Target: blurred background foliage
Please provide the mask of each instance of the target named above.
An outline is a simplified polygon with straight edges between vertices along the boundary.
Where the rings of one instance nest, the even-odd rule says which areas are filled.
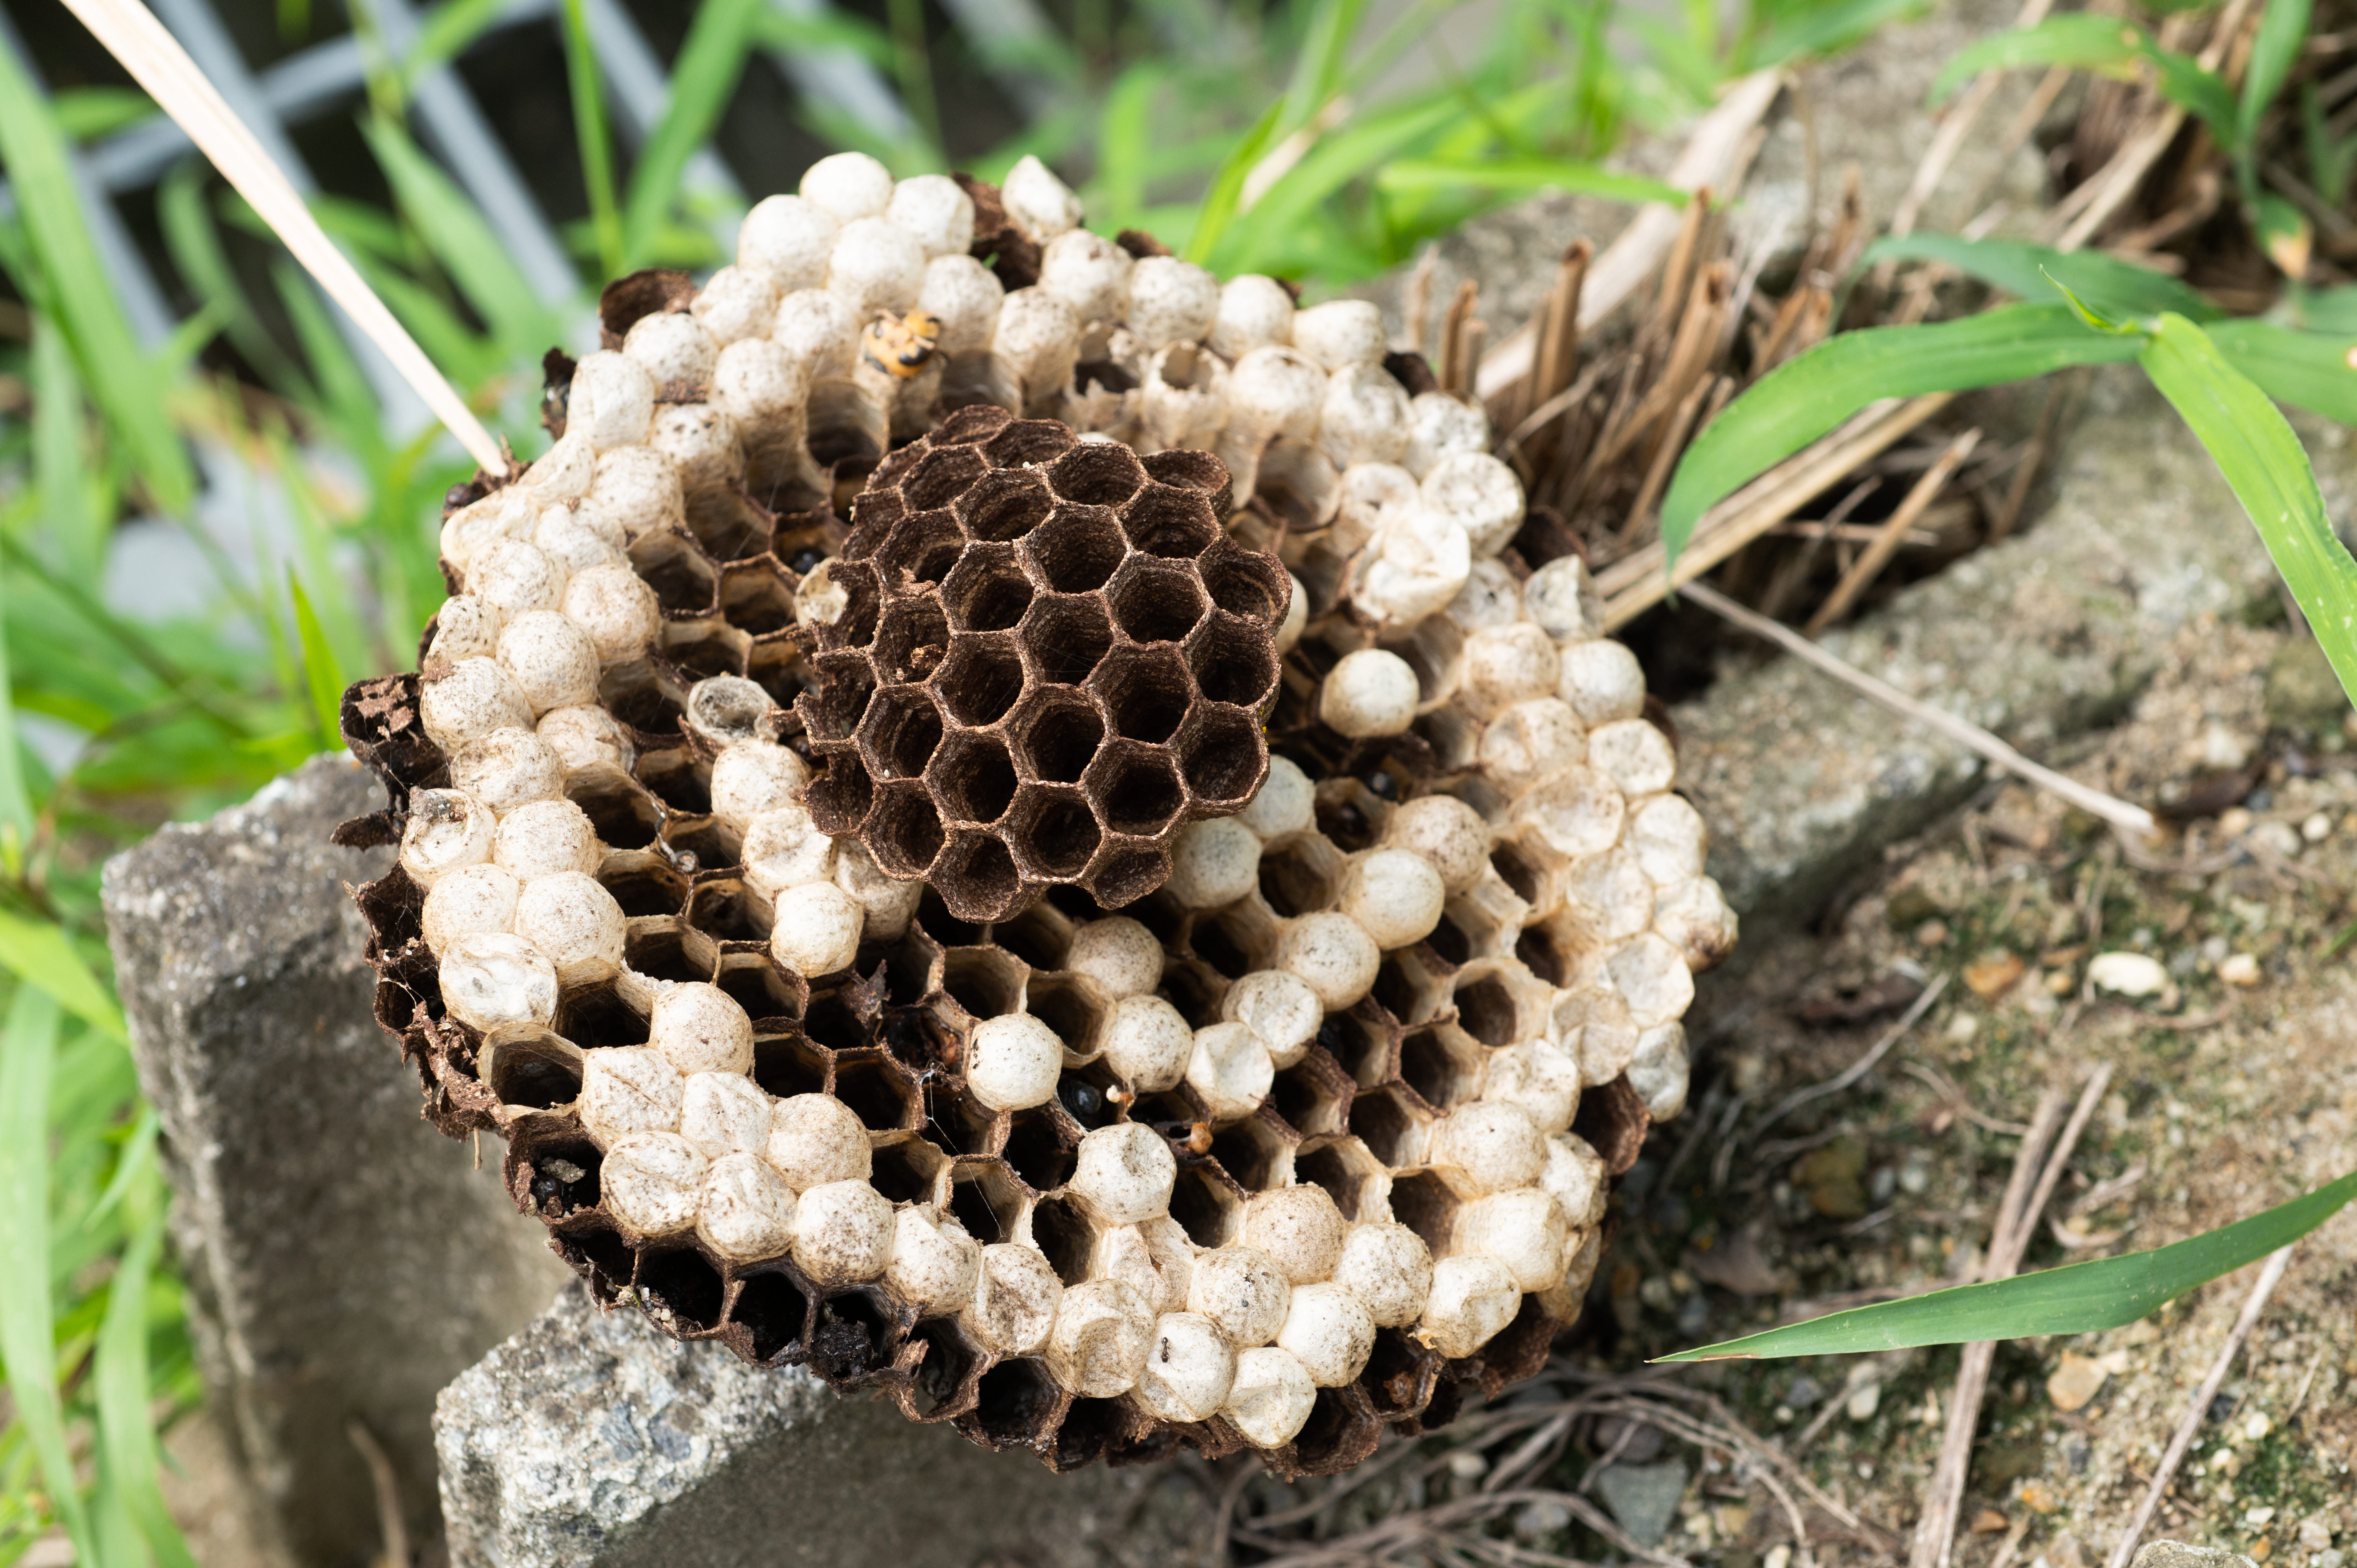
[[[166,1197],[99,932],[98,875],[105,855],[168,820],[204,816],[337,740],[336,698],[350,679],[412,664],[417,630],[444,590],[435,562],[439,499],[468,468],[416,410],[385,406],[378,377],[254,216],[185,145],[137,181],[99,181],[156,130],[154,109],[56,0],[7,0],[0,29],[0,1566],[62,1531],[84,1563],[188,1563],[158,1494],[157,1434],[198,1396],[179,1291],[162,1250]],[[549,345],[595,342],[590,305],[603,278],[641,265],[717,266],[746,193],[787,189],[825,151],[863,147],[904,173],[955,166],[991,177],[1036,151],[1082,189],[1095,228],[1145,227],[1225,271],[1270,270],[1327,290],[1389,267],[1475,212],[1550,185],[1581,188],[1628,135],[1678,122],[1733,74],[1851,41],[1917,0],[859,0],[833,10],[821,0],[641,0],[629,12],[671,82],[634,126],[586,0],[451,0],[414,14],[389,0],[222,0],[211,14],[255,75],[356,48],[360,70],[284,132],[316,182],[315,210],[424,347],[522,453],[535,451],[538,359]],[[559,258],[535,266],[415,113],[450,67],[506,151]],[[127,252],[158,299],[125,288]]]

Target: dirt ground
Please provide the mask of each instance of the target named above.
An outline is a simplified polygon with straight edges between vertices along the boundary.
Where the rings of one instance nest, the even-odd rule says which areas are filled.
[[[1582,1323],[1557,1353],[1558,1388],[1641,1389],[1647,1357],[1964,1276],[1980,1260],[2025,1122],[2047,1085],[2077,1091],[2101,1062],[2114,1073],[2027,1257],[2029,1269],[2160,1245],[2276,1204],[2357,1166],[2357,954],[2333,949],[2357,908],[2357,729],[2313,642],[2283,626],[2190,625],[2128,719],[2047,761],[2127,799],[2202,812],[2136,861],[2101,824],[2015,784],[1992,782],[1967,810],[1887,855],[1809,930],[1747,930],[1739,963],[1706,979],[1693,1015],[1696,1089],[1687,1116],[1657,1130],[1617,1202],[1622,1229]],[[1955,1568],[2092,1568],[2105,1559],[2257,1275],[2255,1264],[2112,1333],[2004,1345],[1996,1358],[1962,1514]],[[2357,1209],[2302,1241],[2148,1536],[2233,1548],[2266,1563],[2342,1568],[2357,1540]],[[1668,1378],[1786,1456],[1839,1509],[1800,1504],[1819,1564],[1901,1561],[1938,1449],[1960,1355],[1953,1350],[1690,1367]],[[1634,1547],[1726,1568],[1787,1568],[1798,1533],[1737,1444],[1692,1443],[1624,1415],[1591,1414],[1571,1423],[1560,1455],[1513,1484],[1585,1491],[1636,1539],[1616,1543],[1558,1505],[1491,1512],[1477,1546],[1445,1528],[1392,1562],[1598,1560]],[[1326,1539],[1476,1494],[1529,1429],[1427,1439],[1460,1449],[1405,1485],[1377,1484],[1323,1517]],[[1763,1127],[1768,1108],[1860,1059],[1929,982],[1948,987],[1871,1073]],[[2096,988],[2090,969],[2112,952],[2148,956],[2145,977],[2158,993],[2125,997]],[[1237,1500],[1240,1519],[1269,1515],[1292,1493],[1252,1483]]]

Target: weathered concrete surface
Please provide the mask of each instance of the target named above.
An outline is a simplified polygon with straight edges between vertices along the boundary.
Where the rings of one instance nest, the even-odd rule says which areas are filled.
[[[371,1019],[362,926],[343,888],[383,871],[390,852],[339,850],[326,841],[333,824],[381,803],[381,788],[349,758],[320,758],[205,823],[169,826],[108,865],[103,894],[116,969],[145,1089],[160,1111],[165,1161],[175,1191],[174,1240],[191,1288],[191,1320],[212,1403],[253,1488],[262,1539],[296,1563],[328,1568],[372,1561],[383,1539],[370,1472],[348,1429],[361,1423],[391,1458],[413,1541],[439,1534],[430,1420],[437,1389],[544,1305],[565,1275],[535,1223],[514,1213],[495,1176],[419,1120],[417,1079]]]
[[[2223,1549],[2195,1546],[2171,1541],[2155,1541],[2139,1547],[2132,1561],[2130,1568],[2257,1568],[2255,1561],[2248,1556]]]
[[[1803,66],[1763,123],[1766,134],[1729,221],[1771,255],[1796,253],[1810,239],[1812,199],[1817,224],[1829,224],[1837,216],[1846,166],[1858,166],[1862,204],[1871,231],[1887,224],[1938,130],[1939,119],[1926,105],[1926,92],[1938,71],[1964,43],[2013,25],[2013,0],[1959,0],[1925,17],[1889,27],[1849,52]],[[1626,204],[1549,192],[1471,220],[1436,242],[1428,330],[1437,336],[1440,312],[1467,278],[1480,285],[1480,311],[1493,346],[1516,330],[1544,304],[1564,249],[1584,237],[1600,251],[1620,233],[1634,209]],[[2013,72],[2001,82],[1917,222],[1918,232],[1953,232],[1975,214],[1964,206],[1976,192],[2028,213],[2041,203],[2046,174],[2034,142],[2000,156],[1999,134],[2034,93],[2035,72]],[[1611,162],[1625,171],[1659,177],[1667,171],[1684,142],[1680,130],[1634,142]],[[1394,331],[1401,329],[1400,304],[1411,269],[1402,268],[1349,292],[1383,304]]]
[[[442,1394],[435,1419],[451,1568],[733,1568],[754,1561],[787,1568],[960,1568],[1003,1553],[1036,1568],[1108,1563],[1151,1565],[1200,1555],[1203,1499],[1168,1466],[1051,1476],[1024,1455],[987,1455],[944,1428],[912,1426],[888,1402],[836,1396],[803,1369],[756,1369],[716,1345],[673,1342],[628,1308],[602,1315],[583,1290],[567,1290],[539,1319],[454,1381]]]
[[[2135,368],[2122,366],[2096,375],[2085,416],[2062,444],[2050,503],[2026,533],[1966,557],[1824,640],[1831,650],[1905,691],[1995,731],[2036,759],[2049,755],[2057,741],[2119,714],[2154,672],[2169,631],[2201,614],[2229,615],[2276,591],[2275,573],[2252,526],[2208,456]],[[1976,757],[1900,721],[1811,669],[1783,659],[1722,681],[1674,713],[1682,741],[1681,784],[1711,824],[1711,872],[1746,914],[1808,912],[1868,857],[1960,803],[1985,775]],[[2298,420],[2331,515],[2346,519],[2357,499],[2357,456],[2345,428]]]

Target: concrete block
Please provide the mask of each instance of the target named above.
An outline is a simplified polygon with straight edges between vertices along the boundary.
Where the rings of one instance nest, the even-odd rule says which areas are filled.
[[[604,1314],[576,1288],[444,1391],[435,1418],[451,1568],[728,1568],[756,1561],[786,1568],[957,1568],[999,1556],[1040,1568],[1118,1563],[1146,1568],[1200,1556],[1206,1509],[1201,1493],[1168,1466],[1052,1476],[1022,1453],[987,1454],[944,1428],[910,1424],[888,1402],[834,1394],[806,1370],[752,1368],[718,1344],[673,1341],[628,1306]]]
[[[411,1541],[430,1543],[440,1532],[430,1421],[437,1390],[539,1310],[569,1276],[500,1188],[495,1151],[478,1173],[470,1153],[420,1121],[418,1079],[372,1019],[362,925],[344,888],[382,873],[391,851],[336,849],[327,840],[335,823],[382,805],[382,787],[347,757],[321,757],[204,823],[169,825],[107,866],[102,892],[114,959],[143,1084],[160,1112],[164,1161],[175,1190],[172,1235],[191,1290],[192,1325],[211,1402],[250,1487],[259,1534],[274,1552],[319,1568],[371,1563],[383,1541],[371,1475],[348,1429],[359,1422],[391,1458]]]

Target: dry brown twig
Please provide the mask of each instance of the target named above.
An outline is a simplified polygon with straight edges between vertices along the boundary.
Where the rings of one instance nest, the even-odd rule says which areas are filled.
[[[1843,576],[1803,628],[1803,635],[1813,638],[1847,613],[1894,557],[1904,536],[1934,500],[1958,467],[1977,446],[1982,432],[1974,426],[1952,440],[1882,525],[1875,538]]]

